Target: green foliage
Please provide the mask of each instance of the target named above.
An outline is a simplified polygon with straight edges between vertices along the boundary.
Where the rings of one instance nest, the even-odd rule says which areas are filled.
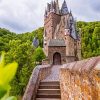
[[[13,40],[9,42],[10,49],[8,53],[7,51],[6,58],[6,62],[10,62],[14,60],[17,62],[18,62],[19,66],[16,77],[15,78],[13,82],[11,83],[13,87],[12,88],[11,92],[15,95],[23,94],[24,90],[24,87],[26,87],[28,81],[33,68],[34,68],[33,58],[32,60],[32,58],[34,49],[31,44],[31,42],[27,40],[26,42],[22,43],[22,41],[20,40]],[[18,91],[15,91],[16,90]]]
[[[37,36],[39,40],[39,44],[41,48],[43,45],[42,46],[43,40],[43,28],[39,28],[39,29],[32,32],[28,32],[23,34],[16,34],[9,31],[5,29],[0,29],[0,54],[2,50],[3,51],[7,52],[6,53],[5,60],[6,58],[5,62],[7,63],[11,63],[12,61],[16,61],[19,65],[17,72],[17,73],[14,79],[11,83],[12,88],[11,89],[10,94],[13,95],[23,95],[23,94],[25,91],[26,86],[29,80],[30,76],[32,72],[32,71],[36,65],[35,66],[34,56],[33,58],[35,49],[32,45],[32,42],[35,36]]]
[[[18,64],[16,62],[9,64],[5,65],[4,60],[4,54],[3,54],[0,61],[0,100],[18,100],[14,97],[9,97],[9,92],[11,88],[10,83],[14,77],[17,70]]]
[[[35,62],[40,62],[41,63],[43,59],[45,59],[46,56],[45,55],[41,47],[39,47],[34,51],[34,55],[33,58]]]
[[[87,58],[100,55],[100,22],[78,22],[77,25],[79,29],[80,27],[82,31],[81,35],[82,37],[81,36],[82,40],[82,56],[83,58]]]
[[[15,33],[11,33],[11,32],[5,29],[0,29],[0,54],[2,50],[3,51],[6,51],[6,53],[9,49],[8,45],[9,41],[13,39],[14,37],[16,40],[15,36],[16,38],[16,34]]]

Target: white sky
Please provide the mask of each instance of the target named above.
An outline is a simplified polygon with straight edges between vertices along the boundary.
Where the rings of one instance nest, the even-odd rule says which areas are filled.
[[[33,30],[38,28],[42,26],[43,26],[44,11],[46,6],[47,1],[48,2],[51,2],[51,0],[0,0],[0,27],[9,29],[11,31],[19,33],[28,32],[33,31]],[[100,21],[100,0],[66,0],[69,10],[71,9],[73,14],[76,19],[77,17],[77,20],[88,21]],[[60,7],[61,5],[63,1],[64,0],[59,0],[60,4]]]

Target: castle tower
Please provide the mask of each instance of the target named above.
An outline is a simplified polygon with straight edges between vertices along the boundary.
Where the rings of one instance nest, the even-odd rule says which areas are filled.
[[[48,3],[45,11],[44,20],[44,51],[47,57],[50,64],[57,64],[57,62],[60,62],[61,64],[68,63],[74,61],[78,59],[80,59],[81,47],[80,47],[81,43],[80,43],[76,29],[76,21],[75,21],[71,11],[69,12],[66,1],[64,0],[63,4],[62,5],[61,9],[60,10],[58,0],[56,0],[49,3]],[[79,43],[80,45],[78,45]]]
[[[54,39],[54,37],[55,29],[60,20],[59,10],[60,12],[59,7],[58,0],[54,1],[53,1],[49,4],[48,2],[47,7],[47,8],[45,12],[44,19],[44,49],[46,56],[48,53],[48,47],[50,39]]]
[[[56,8],[56,14],[59,14],[60,13],[59,8],[59,4],[58,0],[55,0]]]

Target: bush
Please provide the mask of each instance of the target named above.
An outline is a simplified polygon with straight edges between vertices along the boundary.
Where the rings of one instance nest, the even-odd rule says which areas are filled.
[[[16,97],[13,96],[9,97],[9,93],[11,88],[10,83],[14,77],[17,70],[17,66],[18,66],[16,62],[14,62],[10,64],[5,65],[4,60],[4,54],[3,54],[0,60],[0,100],[17,100]]]

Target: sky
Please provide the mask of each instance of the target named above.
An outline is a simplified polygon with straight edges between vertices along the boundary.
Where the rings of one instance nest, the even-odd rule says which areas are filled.
[[[0,0],[0,27],[3,28],[9,29],[10,31],[18,33],[30,32],[38,28],[43,26],[44,20],[44,13],[46,5],[47,2],[51,2],[51,0]],[[69,10],[71,9],[73,15],[77,21],[100,21],[100,0],[66,0]],[[60,6],[64,0],[59,0]]]

